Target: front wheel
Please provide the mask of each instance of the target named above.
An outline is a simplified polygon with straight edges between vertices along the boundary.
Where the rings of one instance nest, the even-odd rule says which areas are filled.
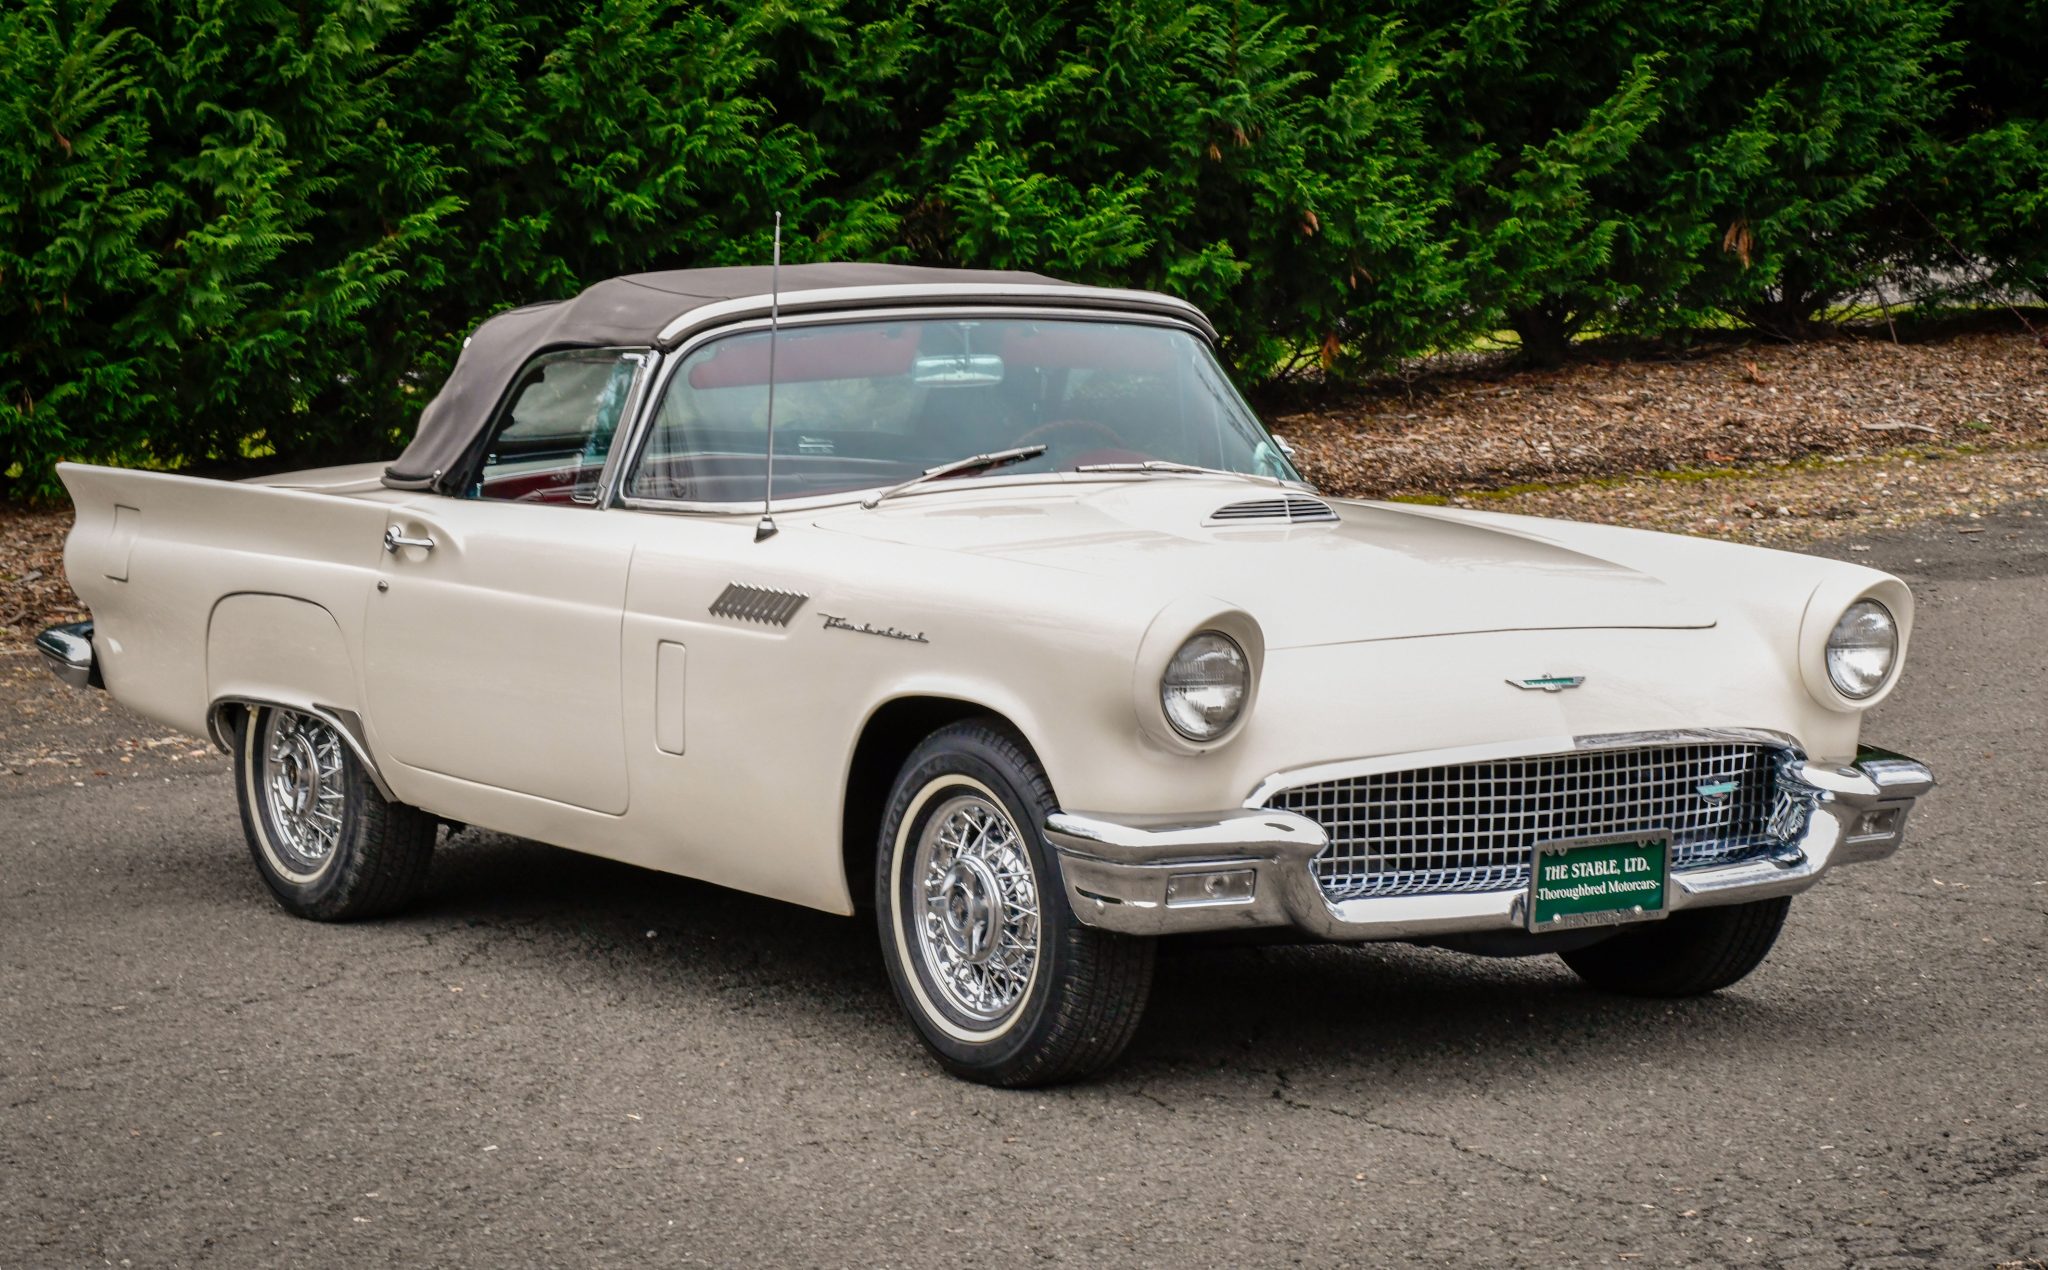
[[[437,819],[417,808],[384,799],[353,752],[333,726],[313,714],[264,705],[249,710],[236,733],[236,774],[241,817],[252,858],[264,882],[286,910],[312,920],[337,921],[384,915],[413,899],[425,880],[437,829]]]
[[[1789,896],[1741,904],[1683,911],[1593,945],[1560,954],[1567,965],[1591,986],[1626,995],[1669,998],[1702,995],[1733,985],[1758,967],[1773,947],[1790,907]]]
[[[1155,954],[1153,942],[1090,929],[1075,920],[1039,828],[1057,807],[1049,783],[1027,746],[1013,731],[994,722],[968,721],[941,728],[912,753],[895,782],[879,841],[876,892],[879,933],[892,985],[923,1041],[945,1068],[967,1079],[1008,1088],[1046,1085],[1087,1075],[1114,1062],[1134,1035],[1150,986]]]

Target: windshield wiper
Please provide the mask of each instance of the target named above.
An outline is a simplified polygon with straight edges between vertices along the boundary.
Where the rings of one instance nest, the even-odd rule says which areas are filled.
[[[1247,478],[1286,488],[1290,483],[1272,475],[1215,468],[1162,460],[1148,460],[1140,462],[1128,462],[1082,465],[1072,469],[1079,473],[1135,473],[1150,472],[1225,476]]]
[[[873,509],[883,501],[931,481],[977,469],[1002,467],[1029,460],[1044,454],[1048,448],[1044,443],[980,454],[942,464],[925,470],[916,477],[880,491],[862,500],[863,508]]]

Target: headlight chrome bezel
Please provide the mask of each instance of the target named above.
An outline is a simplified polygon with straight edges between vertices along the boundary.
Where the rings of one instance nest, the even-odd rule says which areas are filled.
[[[1206,754],[1229,745],[1244,734],[1258,707],[1266,648],[1263,630],[1247,611],[1214,597],[1184,596],[1166,605],[1150,622],[1141,638],[1132,667],[1130,703],[1138,728],[1148,741],[1166,752],[1187,756]],[[1206,742],[1186,736],[1170,722],[1162,692],[1170,664],[1190,641],[1209,632],[1227,638],[1241,653],[1248,671],[1247,689],[1233,722]]]
[[[1159,680],[1159,707],[1168,726],[1179,736],[1191,744],[1208,746],[1221,740],[1240,724],[1251,697],[1253,673],[1250,659],[1238,641],[1221,630],[1207,629],[1193,633],[1175,650]],[[1206,731],[1176,711],[1176,691],[1184,702],[1189,691],[1212,687],[1233,696],[1222,722]],[[1220,658],[1235,670],[1235,682],[1192,683],[1196,660]],[[1177,671],[1183,678],[1176,684]]]
[[[1833,713],[1861,714],[1886,699],[1897,686],[1910,648],[1914,619],[1914,602],[1910,591],[1899,579],[1856,568],[1823,580],[1808,597],[1801,620],[1797,646],[1797,672],[1813,701]],[[1846,692],[1830,672],[1830,643],[1843,618],[1865,602],[1881,607],[1892,621],[1893,649],[1884,677],[1866,695],[1859,697]]]
[[[1901,638],[1898,620],[1884,602],[1866,595],[1848,605],[1834,623],[1823,646],[1824,670],[1830,685],[1847,700],[1861,704],[1870,701],[1889,685],[1898,669]],[[1880,651],[1883,657],[1882,667],[1872,679],[1855,676],[1852,660],[1856,654]],[[1869,639],[1872,628],[1882,631],[1882,641]]]

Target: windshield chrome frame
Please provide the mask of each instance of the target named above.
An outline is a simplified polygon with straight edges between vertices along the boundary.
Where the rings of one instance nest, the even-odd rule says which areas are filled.
[[[765,316],[700,330],[660,357],[647,390],[635,403],[629,431],[613,449],[619,460],[615,471],[608,471],[599,506],[700,515],[755,515],[761,506],[759,498],[721,502],[630,496],[624,490],[651,435],[655,418],[674,374],[695,351],[716,339],[768,330],[771,321]],[[826,325],[963,317],[979,319],[1038,319],[1147,325],[1183,331],[1197,339],[1214,359],[1216,346],[1206,331],[1194,323],[1163,313],[1080,307],[1054,307],[1028,304],[1010,305],[979,304],[870,308],[782,317],[784,331]],[[1064,483],[1077,476],[1090,480],[1161,479],[1161,474],[1054,472],[952,478],[918,489],[952,491],[994,484]],[[799,511],[857,503],[889,482],[850,490],[775,501],[778,508]],[[1281,445],[1224,372],[1220,378],[1252,420],[1279,450]],[[1242,474],[1245,479],[1315,492],[1309,482]]]
[[[735,297],[688,310],[664,326],[654,341],[662,351],[673,353],[704,331],[725,328],[735,317],[766,316],[772,306],[787,314],[801,313],[832,316],[864,309],[876,311],[942,307],[947,309],[1076,310],[1095,314],[1140,312],[1179,320],[1191,326],[1212,346],[1217,336],[1203,311],[1184,299],[1156,292],[1093,287],[1053,282],[979,282],[923,283],[841,286],[782,293]]]

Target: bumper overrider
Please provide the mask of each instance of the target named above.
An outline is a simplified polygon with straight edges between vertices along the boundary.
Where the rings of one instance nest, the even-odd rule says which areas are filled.
[[[1426,939],[1455,933],[1527,929],[1528,888],[1451,893],[1386,895],[1338,900],[1327,898],[1310,864],[1332,844],[1323,826],[1303,815],[1268,807],[1248,807],[1202,816],[1109,817],[1061,812],[1048,817],[1044,833],[1056,851],[1071,908],[1082,923],[1125,934],[1152,935],[1289,927],[1314,937],[1336,941]],[[1668,912],[1798,894],[1838,864],[1886,858],[1899,848],[1908,811],[1936,782],[1927,765],[1888,751],[1865,746],[1850,764],[1820,763],[1789,752],[1778,772],[1777,788],[1793,809],[1792,828],[1784,840],[1753,858],[1672,872],[1667,899]]]
[[[96,658],[93,643],[93,623],[88,621],[50,627],[37,636],[35,643],[51,672],[68,685],[79,688],[104,688]]]

